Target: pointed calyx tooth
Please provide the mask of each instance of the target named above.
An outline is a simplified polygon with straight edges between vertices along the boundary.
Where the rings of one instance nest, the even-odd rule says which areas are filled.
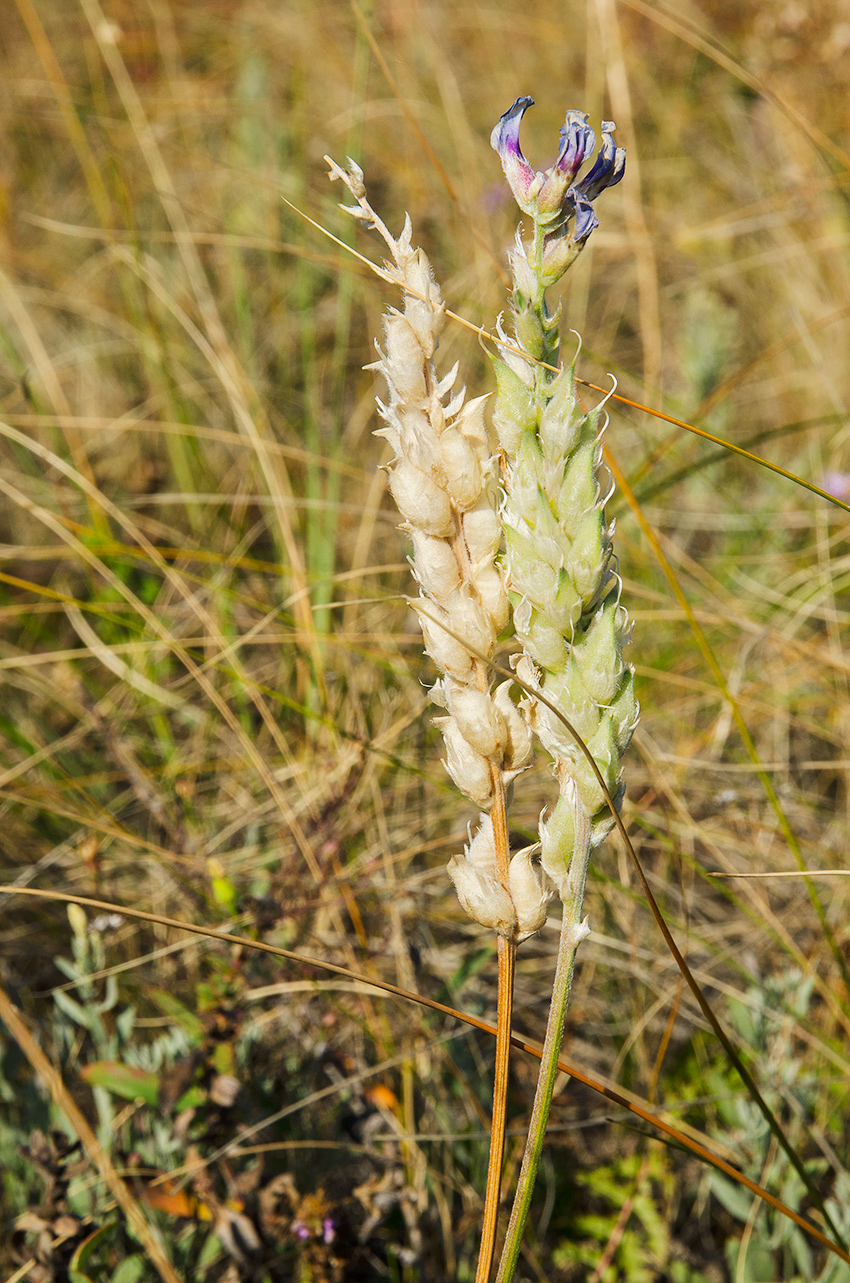
[[[475,442],[483,457],[488,448],[489,436],[486,423],[485,408],[491,398],[489,393],[467,402],[457,417],[455,426],[471,441]]]
[[[639,720],[640,708],[635,694],[633,669],[630,664],[626,669],[617,694],[607,710],[614,726],[617,739],[623,752],[628,745]]]
[[[450,679],[437,679],[430,689],[430,694],[432,702],[440,708],[447,710],[449,697],[448,690],[450,683]]]
[[[508,254],[515,281],[514,298],[530,298],[535,290],[536,284],[535,275],[519,236],[517,236],[517,248]]]
[[[441,402],[452,389],[457,380],[459,369],[459,362],[456,361],[449,371],[443,376],[439,380],[434,388],[433,396]],[[461,403],[465,394],[463,388],[459,395]]]
[[[366,191],[363,170],[351,157],[347,157],[348,167],[347,184],[356,200],[363,200],[366,196]],[[334,165],[333,168],[339,168]]]

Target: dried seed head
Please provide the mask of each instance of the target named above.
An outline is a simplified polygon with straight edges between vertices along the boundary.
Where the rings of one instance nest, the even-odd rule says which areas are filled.
[[[534,848],[530,847],[515,854],[511,860],[509,868],[509,881],[510,891],[517,918],[517,928],[519,939],[524,939],[540,930],[546,921],[548,906],[553,894],[543,887],[542,880],[538,871],[532,866],[531,855]]]
[[[487,758],[472,746],[465,738],[453,717],[435,719],[435,723],[442,731],[446,749],[445,767],[456,786],[482,810],[489,810],[493,802],[491,769]]]
[[[445,539],[436,537],[414,528],[411,532],[414,547],[413,572],[427,595],[441,602],[448,598],[461,583],[461,573],[456,556],[449,542]]]
[[[508,734],[504,718],[489,694],[468,686],[458,688],[450,698],[449,707],[461,734],[469,745],[485,757],[501,762],[507,742]]]
[[[527,719],[511,699],[510,691],[512,683],[507,681],[497,687],[492,700],[502,715],[506,727],[507,741],[504,756],[504,766],[506,771],[516,774],[526,769],[531,764],[533,748],[532,734]]]
[[[498,877],[493,827],[486,814],[494,803],[494,789],[501,789],[531,761],[530,731],[507,691],[496,701],[488,690],[488,663],[510,612],[505,580],[497,559],[501,538],[495,465],[484,416],[485,396],[465,403],[465,389],[455,392],[457,365],[440,378],[432,363],[438,339],[446,323],[446,310],[425,253],[411,245],[412,228],[407,218],[401,236],[394,238],[369,205],[359,170],[347,173],[330,161],[331,176],[345,181],[357,203],[352,213],[379,231],[391,253],[383,274],[404,289],[404,313],[393,309],[385,318],[385,346],[374,366],[386,379],[389,391],[385,404],[377,402],[383,423],[377,434],[386,438],[395,454],[387,469],[390,488],[413,544],[412,568],[422,594],[412,605],[420,620],[426,649],[441,673],[432,694],[447,715],[436,720],[446,742],[446,768],[454,783],[485,813],[464,857],[455,857],[449,866],[462,904],[475,920],[512,938],[517,931],[517,917],[507,885],[506,853],[500,853]],[[520,861],[515,876],[523,900],[522,931],[535,930],[540,913],[540,890]],[[522,357],[512,363],[524,377],[527,401],[534,381]]]
[[[389,479],[390,488],[400,512],[411,527],[433,536],[446,537],[454,533],[455,519],[449,497],[430,476],[405,459],[401,459],[390,472]]]
[[[513,939],[516,927],[516,915],[510,895],[494,877],[482,873],[468,862],[463,856],[456,855],[449,861],[448,872],[454,884],[458,898],[465,911],[473,920],[507,938]]]

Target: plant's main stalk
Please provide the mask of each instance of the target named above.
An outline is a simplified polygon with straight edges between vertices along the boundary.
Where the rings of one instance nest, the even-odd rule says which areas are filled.
[[[550,315],[544,295],[578,256],[598,222],[592,202],[603,189],[621,181],[626,153],[613,145],[613,123],[603,122],[601,148],[585,177],[576,177],[597,142],[583,112],[568,111],[555,166],[537,174],[524,158],[518,142],[519,124],[532,99],[518,98],[494,129],[491,139],[518,204],[533,226],[527,243],[519,235],[510,258],[513,277],[510,338],[500,326],[500,359],[495,360],[498,389],[495,424],[499,439],[504,493],[501,514],[506,543],[505,566],[516,634],[523,651],[514,665],[527,693],[523,705],[533,729],[551,755],[559,787],[559,801],[540,827],[541,865],[563,901],[561,941],[540,1075],[519,1182],[498,1275],[499,1283],[509,1283],[516,1264],[548,1118],[577,948],[589,930],[581,915],[590,853],[614,825],[610,803],[618,806],[623,792],[620,761],[638,719],[632,671],[621,655],[630,631],[626,612],[619,603],[620,581],[613,564],[613,523],[607,523],[601,471],[603,422],[600,407],[584,413],[577,399],[573,364],[560,366],[559,313]]]

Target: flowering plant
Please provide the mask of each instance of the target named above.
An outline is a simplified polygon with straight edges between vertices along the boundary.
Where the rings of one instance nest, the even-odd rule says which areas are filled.
[[[576,175],[595,148],[596,136],[585,113],[574,109],[567,111],[565,123],[559,134],[559,152],[555,164],[545,172],[535,171],[523,155],[519,143],[519,131],[522,117],[534,100],[528,96],[518,97],[491,132],[491,145],[499,154],[505,174],[517,203],[543,233],[542,280],[544,287],[554,284],[571,264],[599,223],[593,205],[595,198],[606,188],[616,185],[625,173],[625,150],[614,146],[613,136],[614,122],[602,121],[602,143],[595,161],[585,176],[575,182]]]
[[[534,227],[528,244],[518,234],[511,257],[511,336],[498,324],[494,426],[498,439],[498,470],[484,414],[485,397],[466,401],[465,390],[454,391],[458,368],[438,374],[434,357],[446,320],[446,308],[424,252],[412,246],[410,220],[394,238],[367,201],[362,172],[352,161],[346,171],[329,159],[332,178],[343,180],[356,203],[342,207],[381,234],[391,254],[383,273],[403,290],[404,311],[389,310],[376,368],[385,378],[389,397],[378,408],[394,456],[387,467],[390,487],[413,545],[412,569],[421,593],[415,602],[427,650],[441,674],[431,693],[446,715],[437,719],[446,745],[446,768],[457,786],[481,811],[475,834],[448,867],[462,906],[474,921],[498,934],[499,1011],[491,1150],[477,1283],[487,1283],[493,1258],[503,1145],[514,953],[518,942],[542,928],[553,893],[563,901],[561,943],[534,1114],[498,1277],[504,1283],[512,1279],[548,1116],[576,951],[589,929],[581,911],[590,853],[610,830],[622,792],[620,760],[637,720],[632,671],[621,658],[629,633],[604,508],[608,493],[600,478],[602,407],[585,412],[577,399],[573,366],[560,363],[559,314],[549,314],[545,295],[580,253],[598,222],[592,201],[624,176],[625,152],[614,146],[612,122],[603,122],[601,148],[584,177],[577,177],[597,144],[584,112],[568,110],[556,162],[547,172],[534,171],[519,148],[519,123],[533,99],[520,96],[501,118],[490,136],[517,202]],[[540,827],[540,865],[532,864],[533,848],[510,854],[506,812],[514,780],[531,765],[533,734],[550,753],[559,787],[559,801]],[[499,634],[511,616],[520,651],[512,661],[524,697],[515,704],[507,681],[493,688],[492,667]]]

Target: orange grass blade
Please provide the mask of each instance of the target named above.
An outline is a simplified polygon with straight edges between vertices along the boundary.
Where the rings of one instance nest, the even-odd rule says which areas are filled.
[[[789,480],[850,513],[850,504],[799,476],[760,456],[694,425],[658,410],[653,409],[631,399],[600,387],[586,380],[577,377],[576,382],[615,400],[696,435],[775,473],[785,479]]]

